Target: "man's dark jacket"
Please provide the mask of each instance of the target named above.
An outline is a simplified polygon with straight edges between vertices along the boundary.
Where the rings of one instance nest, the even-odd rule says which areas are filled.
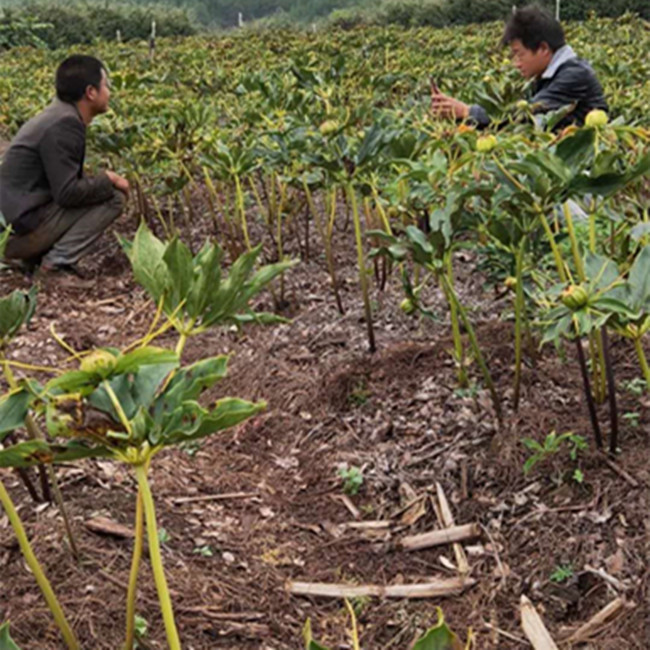
[[[23,125],[13,140],[0,165],[0,212],[17,235],[27,234],[38,227],[41,213],[40,208],[53,202],[63,208],[74,208],[102,203],[112,198],[114,191],[113,185],[107,175],[103,173],[95,177],[84,177],[83,169],[85,155],[86,127],[75,105],[56,100],[49,107]]]
[[[551,112],[575,103],[575,109],[557,125],[555,129],[560,129],[570,124],[583,125],[587,114],[594,109],[609,110],[603,92],[602,87],[589,63],[577,57],[571,48],[565,45],[556,52],[550,64],[542,75],[532,86],[529,101],[534,111],[540,113]],[[480,127],[486,127],[491,121],[486,111],[481,106],[473,105],[470,109],[469,119]]]

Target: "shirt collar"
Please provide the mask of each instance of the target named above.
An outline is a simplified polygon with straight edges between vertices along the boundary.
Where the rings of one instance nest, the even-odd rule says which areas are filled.
[[[568,45],[564,45],[555,52],[548,66],[541,76],[542,79],[550,79],[554,77],[561,65],[572,59],[578,58],[577,56],[572,48]]]

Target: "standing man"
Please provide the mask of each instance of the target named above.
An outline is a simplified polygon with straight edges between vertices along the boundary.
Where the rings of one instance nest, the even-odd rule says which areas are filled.
[[[578,57],[570,46],[566,44],[564,31],[560,23],[546,11],[534,5],[514,11],[507,22],[502,42],[509,45],[514,64],[525,78],[534,80],[529,101],[534,112],[543,113],[557,110],[565,106],[575,104],[574,109],[555,127],[560,129],[570,124],[583,125],[586,115],[593,109],[609,110],[601,86],[590,64]],[[469,105],[457,99],[445,95],[436,88],[432,91],[432,111],[434,115],[468,121],[482,128],[488,126],[491,120],[484,108],[478,105]]]
[[[110,224],[122,213],[129,191],[129,181],[110,170],[92,177],[84,176],[86,129],[95,117],[107,111],[110,95],[106,71],[101,61],[91,56],[75,55],[63,60],[56,73],[56,99],[46,109],[23,125],[11,143],[0,166],[0,211],[12,230],[5,253],[6,258],[22,260],[29,266],[41,265],[41,272],[75,271],[75,265]]]

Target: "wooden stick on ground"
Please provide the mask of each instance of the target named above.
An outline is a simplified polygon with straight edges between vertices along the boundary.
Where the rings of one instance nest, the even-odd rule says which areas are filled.
[[[553,640],[532,603],[525,595],[522,595],[520,608],[522,628],[526,636],[529,640],[535,650],[558,650],[558,647]]]
[[[456,526],[440,530],[436,530],[421,534],[404,537],[399,543],[402,548],[410,551],[422,549],[440,545],[469,540],[481,536],[481,527],[477,524],[473,523],[460,526]]]
[[[599,631],[601,627],[625,605],[625,601],[621,598],[616,598],[592,617],[589,621],[579,628],[567,641],[571,643],[577,643],[585,641]]]
[[[239,492],[235,493],[229,493],[209,495],[205,495],[193,497],[183,497],[170,499],[174,505],[179,505],[189,503],[213,501],[250,498],[260,496],[259,492],[252,493]]]
[[[455,523],[452,512],[445,494],[440,483],[436,483],[436,490],[439,506],[440,524],[446,528],[454,527]],[[454,543],[453,548],[459,573],[463,575],[468,574],[470,569],[468,561],[462,545],[458,543]]]
[[[352,598],[368,596],[373,596],[385,598],[406,598],[411,599],[435,597],[453,595],[457,595],[476,584],[475,580],[463,577],[447,579],[442,579],[419,584],[390,585],[386,586],[378,585],[354,585],[299,582],[288,582],[287,587],[288,592],[295,595],[316,596],[334,598]]]

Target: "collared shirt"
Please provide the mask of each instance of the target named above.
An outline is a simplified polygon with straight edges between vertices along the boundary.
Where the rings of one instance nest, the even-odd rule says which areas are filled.
[[[572,59],[576,59],[577,57],[572,47],[568,45],[564,45],[555,52],[549,64],[541,76],[542,79],[549,79],[553,78],[558,70],[563,64]]]
[[[556,51],[545,71],[529,88],[529,102],[534,111],[539,114],[555,111],[570,106],[570,112],[554,126],[554,130],[560,130],[569,124],[583,125],[587,113],[594,109],[609,110],[601,86],[591,66],[585,61],[579,58],[570,46],[566,45]],[[487,127],[492,119],[481,105],[471,105],[469,112],[469,121],[481,128]]]

